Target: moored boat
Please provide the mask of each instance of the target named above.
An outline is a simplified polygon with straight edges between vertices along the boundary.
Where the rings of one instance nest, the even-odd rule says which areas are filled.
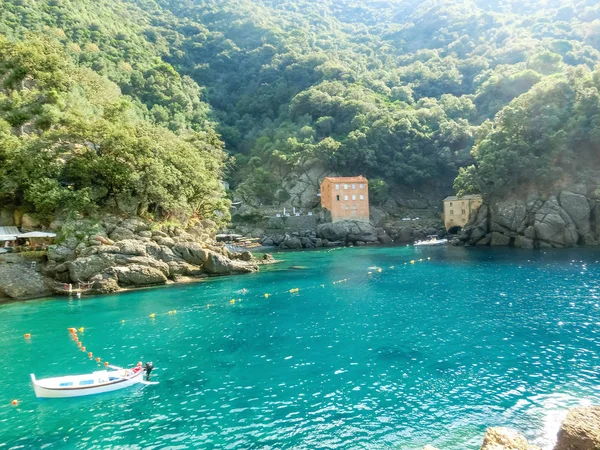
[[[36,396],[39,398],[59,398],[76,397],[116,391],[125,388],[138,384],[155,384],[143,379],[145,374],[148,377],[153,368],[153,363],[147,363],[143,367],[141,363],[131,369],[126,369],[114,366],[108,366],[109,370],[96,371],[90,374],[76,375],[48,378],[37,380],[34,374],[30,374]]]
[[[443,245],[448,243],[448,239],[438,239],[436,235],[431,235],[433,236],[428,236],[428,239],[423,240],[415,242],[413,246],[432,246]]]

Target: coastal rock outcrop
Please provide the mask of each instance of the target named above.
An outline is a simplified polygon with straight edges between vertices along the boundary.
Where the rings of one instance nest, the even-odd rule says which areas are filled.
[[[589,407],[580,407],[570,410],[566,418],[563,422],[557,436],[557,442],[553,450],[596,450],[600,449],[600,406],[591,406]]]
[[[484,203],[458,236],[456,242],[463,245],[473,245],[512,246],[522,248],[537,248],[552,247],[556,248],[571,247],[578,245],[597,245],[600,241],[600,212],[599,185],[595,182],[579,183],[559,190],[553,195],[544,195],[540,193],[530,193],[526,198],[518,197],[499,199],[489,199]]]
[[[529,444],[525,437],[518,432],[509,428],[499,427],[493,427],[487,429],[482,446],[480,450],[540,450],[540,448]]]
[[[357,241],[369,242],[373,243],[378,241],[377,236],[377,232],[374,226],[369,223],[354,221],[339,221],[339,222],[320,224],[317,228],[317,237],[331,241],[349,242],[354,243]]]
[[[48,262],[44,270],[48,276],[61,283],[91,282],[96,293],[115,292],[121,288],[164,284],[171,280],[179,280],[183,277],[197,277],[249,273],[259,270],[257,262],[250,252],[232,253],[222,244],[218,244],[212,239],[214,223],[206,223],[207,229],[199,222],[189,232],[178,227],[168,227],[151,231],[150,225],[139,219],[121,219],[110,216],[100,222],[92,224],[89,220],[73,221],[67,224],[66,229],[75,231],[62,238],[59,244],[50,247],[47,254]]]
[[[23,264],[15,263],[4,263],[0,265],[0,297],[7,297],[18,300],[48,296],[52,293],[48,286],[47,281],[43,275],[36,270]]]

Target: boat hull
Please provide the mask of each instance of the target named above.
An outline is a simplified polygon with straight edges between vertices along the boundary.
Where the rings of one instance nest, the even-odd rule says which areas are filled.
[[[107,376],[105,383],[102,378],[95,379],[96,383],[85,386],[62,387],[53,385],[52,381],[59,379],[36,380],[34,374],[31,375],[33,386],[35,393],[38,398],[65,398],[86,396],[110,392],[130,387],[143,381],[145,371],[141,370],[129,376],[123,377],[110,381]],[[85,376],[68,378],[76,380]],[[68,379],[66,376],[62,379]],[[109,374],[112,372],[105,372]]]
[[[417,242],[413,245],[416,246],[437,246],[444,245],[448,243],[448,240],[444,239],[445,240],[441,240],[432,242]]]

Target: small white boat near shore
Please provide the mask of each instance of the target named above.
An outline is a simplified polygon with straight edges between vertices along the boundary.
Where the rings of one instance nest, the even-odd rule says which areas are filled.
[[[438,239],[437,236],[433,235],[434,236],[428,236],[428,238],[414,243],[414,246],[433,246],[444,245],[448,243],[448,239]]]
[[[148,377],[153,368],[152,362],[144,366],[139,365],[131,369],[126,369],[114,366],[108,366],[111,370],[96,371],[90,374],[76,375],[48,378],[37,380],[34,374],[30,374],[36,396],[39,398],[63,398],[84,396],[110,392],[122,389],[138,384],[158,384],[145,380],[144,376]]]

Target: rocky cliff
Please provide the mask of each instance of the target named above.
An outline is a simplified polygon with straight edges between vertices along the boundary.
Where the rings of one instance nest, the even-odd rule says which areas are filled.
[[[91,284],[93,293],[114,292],[125,288],[158,285],[194,278],[256,272],[261,261],[257,261],[250,252],[230,252],[225,246],[214,241],[214,223],[207,221],[200,222],[195,227],[185,230],[178,227],[162,227],[153,229],[151,224],[139,219],[124,219],[108,215],[100,221],[76,220],[65,223],[59,236],[59,244],[48,247],[47,262],[33,265],[13,254],[0,260],[0,294],[15,299],[39,297],[63,291],[65,284],[72,284],[75,289],[79,283]]]
[[[533,193],[520,197],[516,196],[498,199],[487,199],[476,214],[457,237],[458,244],[473,245],[512,246],[522,248],[553,248],[572,247],[578,245],[598,245],[600,240],[600,185],[596,182],[591,182],[573,184],[557,190],[549,194]]]

